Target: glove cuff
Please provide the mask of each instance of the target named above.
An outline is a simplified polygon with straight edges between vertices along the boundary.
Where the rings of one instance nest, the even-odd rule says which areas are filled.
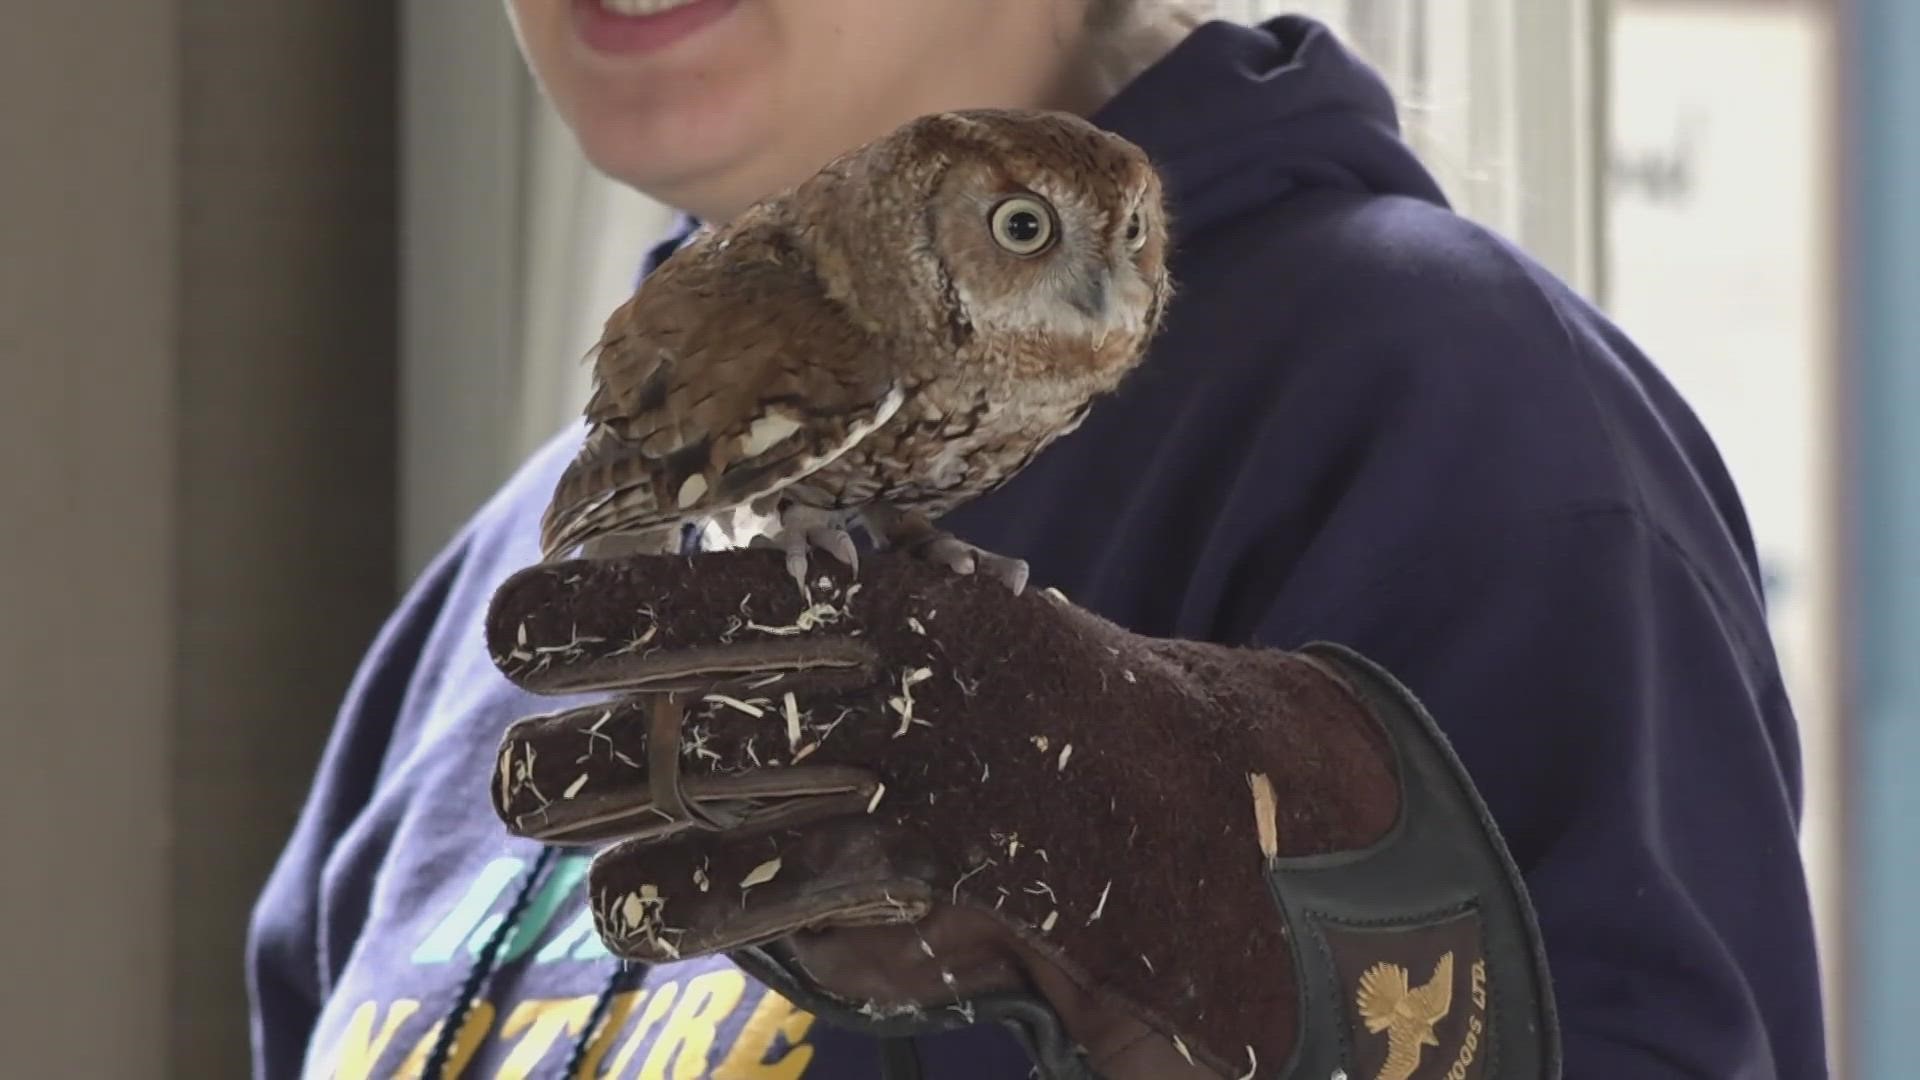
[[[1392,750],[1401,795],[1399,815],[1388,833],[1362,850],[1270,860],[1268,878],[1289,933],[1299,1005],[1298,1039],[1291,1060],[1267,1075],[1304,1078],[1397,1076],[1412,1080],[1554,1080],[1561,1075],[1561,1040],[1543,942],[1521,875],[1477,790],[1443,734],[1414,696],[1378,666],[1342,646],[1315,642],[1296,653],[1349,687],[1383,727]]]

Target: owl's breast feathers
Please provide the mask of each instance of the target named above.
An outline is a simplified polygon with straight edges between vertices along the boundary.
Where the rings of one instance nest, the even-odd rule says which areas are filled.
[[[1016,475],[1056,439],[1077,427],[1088,411],[1090,400],[1064,401],[1057,395],[996,394],[994,386],[969,380],[929,380],[908,385],[902,408],[887,422],[840,457],[794,486],[794,499],[825,508],[854,509],[873,503],[919,511],[931,519],[994,489]]]

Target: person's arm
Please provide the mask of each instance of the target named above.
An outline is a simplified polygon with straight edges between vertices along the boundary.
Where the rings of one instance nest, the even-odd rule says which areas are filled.
[[[1445,730],[1491,805],[1539,909],[1565,1034],[1568,1078],[1797,1078],[1823,1075],[1821,1013],[1806,885],[1796,837],[1800,783],[1796,736],[1768,640],[1756,639],[1755,596],[1722,595],[1680,550],[1630,508],[1602,505],[1486,530],[1478,543],[1435,550],[1390,571],[1334,609],[1272,616],[1258,637],[1280,647],[1328,637],[1351,643],[1407,683]]]
[[[467,551],[464,536],[441,553],[414,584],[371,645],[343,701],[295,826],[254,906],[248,930],[245,957],[251,1011],[252,1075],[258,1080],[300,1076],[330,975],[342,962],[350,941],[332,941],[336,956],[324,953],[323,917],[334,933],[358,917],[345,907],[366,902],[367,897],[331,896],[323,913],[320,880],[333,846],[364,808],[381,772],[402,700],[416,674],[415,664]]]

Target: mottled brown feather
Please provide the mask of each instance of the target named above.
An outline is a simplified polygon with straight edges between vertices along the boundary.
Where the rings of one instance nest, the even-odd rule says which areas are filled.
[[[581,452],[564,472],[542,524],[542,546],[550,555],[604,532],[660,530],[762,497],[828,463],[887,402],[889,365],[872,362],[877,342],[850,320],[828,317],[833,305],[781,224],[766,222],[730,233],[725,243],[682,251],[664,263],[608,320],[596,355],[594,392],[585,413],[590,428]],[[791,427],[790,433],[769,442],[769,435]]]

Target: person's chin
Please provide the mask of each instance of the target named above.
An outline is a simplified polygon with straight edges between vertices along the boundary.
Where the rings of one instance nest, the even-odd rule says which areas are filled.
[[[767,140],[775,126],[756,119],[750,110],[718,108],[719,102],[707,101],[704,107],[613,112],[596,118],[590,129],[579,131],[582,150],[591,164],[609,177],[679,209],[691,209],[705,191],[729,187],[725,178],[745,171],[750,162],[768,149]]]

